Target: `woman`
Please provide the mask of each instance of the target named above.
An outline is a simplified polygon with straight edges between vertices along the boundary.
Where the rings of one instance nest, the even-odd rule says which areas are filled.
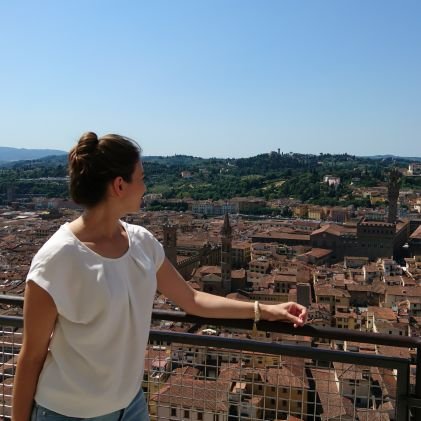
[[[143,376],[144,355],[147,343],[154,295],[156,288],[188,313],[206,317],[278,320],[289,320],[297,327],[306,323],[307,309],[295,303],[268,305],[236,301],[196,291],[189,286],[166,258],[161,244],[144,228],[122,222],[120,218],[131,212],[137,212],[146,189],[139,145],[129,139],[118,135],[107,135],[99,139],[95,133],[90,132],[83,135],[69,154],[70,192],[74,201],[84,206],[85,210],[79,218],[62,226],[43,246],[33,259],[27,278],[24,311],[24,338],[16,370],[13,403],[13,421],[88,419],[99,421],[131,420],[148,420],[145,400],[140,387]]]

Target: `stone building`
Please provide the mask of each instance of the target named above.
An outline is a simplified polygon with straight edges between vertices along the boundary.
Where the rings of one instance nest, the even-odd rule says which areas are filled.
[[[399,255],[401,248],[409,238],[409,222],[405,222],[391,223],[380,221],[371,221],[363,218],[358,222],[356,227],[350,227],[342,225],[331,224],[327,224],[312,233],[310,236],[311,247],[316,248],[329,249],[333,251],[332,260],[341,260],[346,256],[367,257],[372,260],[383,257],[393,257]]]

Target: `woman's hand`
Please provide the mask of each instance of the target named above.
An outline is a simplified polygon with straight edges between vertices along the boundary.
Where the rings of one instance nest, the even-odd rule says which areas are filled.
[[[263,320],[273,321],[280,320],[285,320],[293,323],[295,327],[303,326],[306,322],[308,313],[307,308],[297,303],[293,302],[288,302],[275,305],[260,304],[261,318]]]

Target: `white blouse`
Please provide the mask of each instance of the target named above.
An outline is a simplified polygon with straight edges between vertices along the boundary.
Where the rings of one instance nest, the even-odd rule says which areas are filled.
[[[139,391],[143,377],[144,357],[148,339],[153,301],[157,286],[156,273],[165,257],[162,245],[144,227],[122,223],[128,235],[129,247],[124,255],[115,259],[103,257],[91,250],[74,236],[67,224],[63,225],[43,246],[34,257],[27,277],[49,293],[56,304],[58,316],[45,363],[40,375],[35,397],[37,403],[51,410],[67,416],[86,418],[95,417],[119,410],[127,406]]]

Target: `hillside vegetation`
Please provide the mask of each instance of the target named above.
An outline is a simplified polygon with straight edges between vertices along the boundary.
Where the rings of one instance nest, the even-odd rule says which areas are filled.
[[[353,195],[353,190],[357,187],[385,185],[387,181],[388,171],[394,166],[405,169],[410,161],[393,157],[375,159],[352,156],[347,154],[336,155],[326,154],[315,155],[270,153],[248,158],[236,159],[220,159],[216,158],[206,159],[181,155],[170,157],[144,157],[144,164],[148,193],[161,193],[165,199],[177,198],[210,199],[227,199],[237,196],[258,196],[268,200],[289,197],[316,204],[362,204]],[[17,195],[28,194],[40,194],[52,197],[67,197],[67,183],[63,180],[52,180],[51,177],[66,177],[66,156],[55,156],[33,161],[19,161],[0,168],[0,199],[4,200],[8,185],[15,185]],[[421,188],[421,178],[404,177],[403,187]],[[330,187],[322,182],[325,175],[340,177],[342,183],[337,187]],[[181,175],[181,171],[190,171],[191,177],[184,179]]]

